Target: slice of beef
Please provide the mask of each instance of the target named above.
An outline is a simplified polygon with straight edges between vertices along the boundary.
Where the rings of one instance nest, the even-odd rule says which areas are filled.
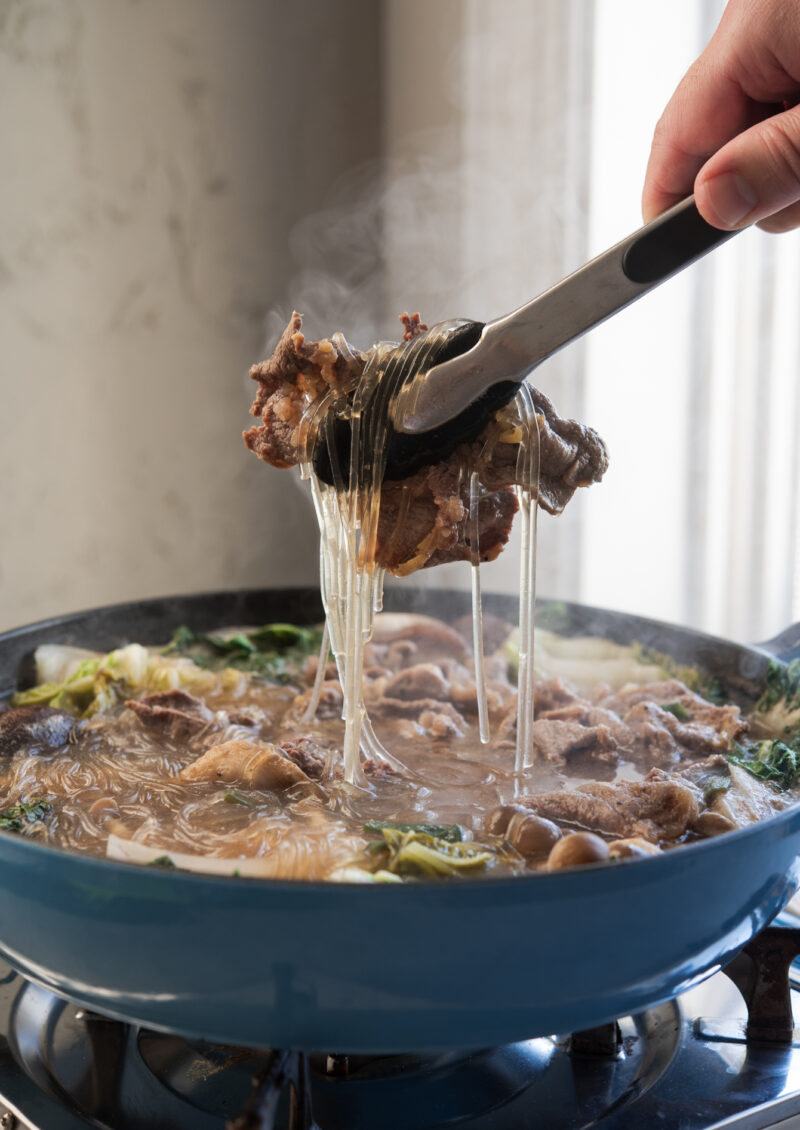
[[[461,445],[443,462],[423,468],[407,479],[383,483],[378,528],[378,557],[380,564],[397,576],[405,576],[419,569],[447,562],[470,560],[472,555],[467,528],[469,513],[469,476],[463,475],[463,469],[475,457],[472,445]],[[518,506],[515,491],[507,484],[497,490],[482,494],[479,503],[479,556],[482,563],[494,560],[507,542]]]
[[[597,432],[575,420],[562,418],[546,395],[528,382],[538,426],[539,450],[539,477],[536,491],[539,503],[549,514],[560,514],[577,489],[600,481],[608,467],[608,454],[605,444]],[[479,441],[483,446],[481,478],[487,489],[492,490],[516,481],[517,475],[517,444],[508,440],[511,408],[501,410],[490,421]]]
[[[542,758],[557,765],[565,765],[573,756],[580,754],[591,760],[613,764],[619,760],[617,744],[612,733],[608,727],[602,725],[586,726],[574,721],[539,719],[533,722],[531,731],[534,753],[534,757]]]
[[[465,722],[462,716],[448,703],[439,703],[436,709],[427,709],[422,711],[417,720],[418,724],[424,733],[431,737],[436,738],[463,737],[465,730]]]
[[[561,678],[555,677],[547,680],[539,680],[534,683],[534,706],[536,716],[577,703],[582,707],[584,702],[572,689],[565,684]]]
[[[370,715],[374,717],[391,718],[412,718],[422,726],[421,719],[424,713],[429,712],[433,715],[445,715],[450,719],[461,733],[466,732],[467,722],[461,713],[449,702],[426,698],[415,700],[407,700],[383,696],[369,704]]]
[[[387,681],[383,689],[384,697],[409,701],[417,701],[421,699],[432,698],[442,702],[450,698],[450,686],[441,668],[433,663],[421,663],[400,671]]]
[[[328,759],[329,751],[318,742],[311,734],[296,737],[295,739],[280,738],[280,748],[288,759],[292,762],[310,778],[318,779],[322,777]]]
[[[712,730],[723,739],[727,746],[748,730],[748,723],[742,716],[740,708],[734,704],[715,705],[693,691],[677,678],[641,685],[629,685],[604,700],[602,704],[606,709],[610,709],[623,716],[639,703],[647,702],[662,705],[679,704],[688,716],[687,720],[673,715],[675,721],[698,727]],[[697,742],[689,735],[686,744],[689,749]],[[673,726],[672,732],[677,733]]]
[[[383,780],[405,780],[405,775],[400,770],[388,762],[381,759],[367,758],[362,763],[362,769],[366,776],[374,779]]]
[[[624,723],[630,735],[627,751],[636,764],[652,767],[667,767],[677,762],[680,757],[680,746],[672,731],[669,720],[676,721],[674,717],[651,702],[640,701],[625,714]]]
[[[612,784],[594,783],[584,785],[572,792],[552,792],[522,797],[517,802],[545,817],[615,837],[640,837],[654,843],[679,840],[696,821],[703,806],[702,793],[688,782],[672,776],[659,769],[653,769],[642,782],[623,781]]]
[[[632,742],[625,750],[633,760],[642,765],[664,767],[686,758],[705,758],[716,753],[722,753],[730,748],[731,739],[724,729],[720,731],[699,721],[683,721],[670,712],[651,702],[640,701],[625,714],[623,720],[632,735]],[[722,724],[726,727],[732,716],[726,715]]]
[[[471,559],[475,551],[481,561],[492,561],[507,543],[516,508],[517,459],[521,433],[515,407],[510,406],[493,415],[475,442],[460,445],[448,458],[397,482],[383,481],[375,556],[377,563],[398,576],[446,562]],[[251,368],[251,375],[260,385],[250,413],[261,417],[261,424],[243,433],[246,445],[262,459],[280,468],[294,466],[299,460],[300,423],[305,407],[327,389],[342,392],[354,387],[366,363],[366,356],[351,348],[340,335],[308,344],[302,334],[302,317],[295,312],[272,357]],[[539,443],[539,477],[533,488],[541,505],[552,514],[560,513],[577,488],[600,480],[608,464],[606,448],[596,432],[574,421],[561,418],[548,398],[532,388]],[[478,473],[482,489],[478,504],[478,548],[471,546],[471,523],[467,521],[471,486],[465,468]],[[409,339],[422,330],[417,315],[403,315],[404,336]]]
[[[474,671],[453,660],[444,660],[441,665],[449,689],[447,698],[463,713],[477,714],[478,709],[478,695]],[[486,681],[486,701],[489,714],[493,716],[505,711],[509,700],[516,697],[516,690],[508,681],[505,670],[490,659],[485,661],[484,670]]]
[[[598,707],[588,702],[577,701],[565,706],[537,713],[537,718],[544,720],[575,722],[585,726],[603,726],[611,733],[616,743],[623,748],[627,747],[631,740],[630,730],[613,711]]]
[[[206,728],[214,719],[214,714],[202,700],[182,690],[173,690],[154,693],[137,700],[129,700],[125,704],[148,729],[154,730],[175,741],[184,740]]]
[[[376,653],[384,658],[387,666],[394,670],[418,662],[439,661],[445,658],[464,659],[468,653],[463,636],[452,626],[432,617],[413,613],[391,612],[382,612],[375,617],[372,638],[367,647],[377,649]]]
[[[297,464],[300,452],[298,446],[298,428],[305,406],[327,389],[345,390],[354,384],[363,371],[366,356],[352,348],[340,334],[315,342],[307,342],[302,332],[302,316],[294,312],[271,357],[250,368],[250,377],[258,382],[258,391],[250,411],[252,415],[261,417],[261,424],[242,433],[246,446],[261,459],[279,468],[287,468]]]
[[[42,753],[53,751],[67,744],[76,722],[75,717],[69,713],[44,705],[29,705],[9,709],[0,714],[0,755],[11,755],[18,752]]]
[[[338,680],[324,680],[318,704],[314,717],[322,721],[329,720],[333,718],[341,717],[343,702],[343,695],[341,686]],[[309,705],[314,689],[310,688],[294,699],[291,709],[291,718],[295,720],[302,717]]]

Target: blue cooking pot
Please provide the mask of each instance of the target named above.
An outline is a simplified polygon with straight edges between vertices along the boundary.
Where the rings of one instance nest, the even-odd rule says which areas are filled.
[[[593,1026],[671,998],[721,967],[775,916],[799,887],[800,805],[753,826],[643,860],[514,878],[387,885],[357,885],[215,877],[140,867],[74,853],[0,833],[0,954],[24,976],[94,1010],[155,1028],[227,1043],[335,1052],[393,1053],[482,1046]],[[161,642],[182,622],[202,631],[229,624],[319,620],[318,594],[302,589],[193,596],[144,602],[65,617],[0,635],[0,686],[7,690],[30,675],[32,650],[42,642],[65,642],[106,649],[132,641]],[[657,644],[682,662],[697,664],[745,697],[759,693],[770,655],[765,648],[746,647],[635,617],[572,605],[561,607],[571,631]],[[452,617],[467,611],[461,593],[414,593],[414,609]],[[800,629],[791,629],[773,643],[784,660],[800,647]],[[400,588],[386,607],[408,607],[408,591]],[[489,610],[508,614],[513,605],[498,598]]]

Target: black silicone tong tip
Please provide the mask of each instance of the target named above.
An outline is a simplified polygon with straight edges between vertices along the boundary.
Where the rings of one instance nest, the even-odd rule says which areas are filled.
[[[490,415],[512,399],[519,387],[516,382],[510,381],[495,385],[461,413],[441,426],[427,432],[413,435],[390,430],[384,477],[384,481],[398,481],[409,477],[422,468],[444,461],[460,444],[474,440],[484,428]],[[314,470],[318,478],[330,485],[335,485],[332,458],[338,461],[342,481],[348,483],[350,461],[351,431],[349,422],[341,411],[329,413],[321,424],[313,456]],[[431,367],[465,353],[478,342],[484,326],[478,322],[467,322],[453,333],[429,363]]]

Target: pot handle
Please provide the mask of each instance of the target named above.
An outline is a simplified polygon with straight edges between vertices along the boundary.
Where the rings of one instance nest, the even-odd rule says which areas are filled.
[[[787,628],[771,639],[758,645],[762,649],[781,661],[787,663],[800,658],[800,623],[795,623]]]

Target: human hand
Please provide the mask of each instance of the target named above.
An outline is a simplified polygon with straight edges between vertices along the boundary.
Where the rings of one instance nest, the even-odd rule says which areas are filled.
[[[682,79],[656,127],[645,179],[642,208],[646,222],[694,191],[698,210],[710,224],[729,231],[755,223],[768,232],[784,232],[800,226],[800,104],[800,0],[730,0],[719,25],[708,46]]]

